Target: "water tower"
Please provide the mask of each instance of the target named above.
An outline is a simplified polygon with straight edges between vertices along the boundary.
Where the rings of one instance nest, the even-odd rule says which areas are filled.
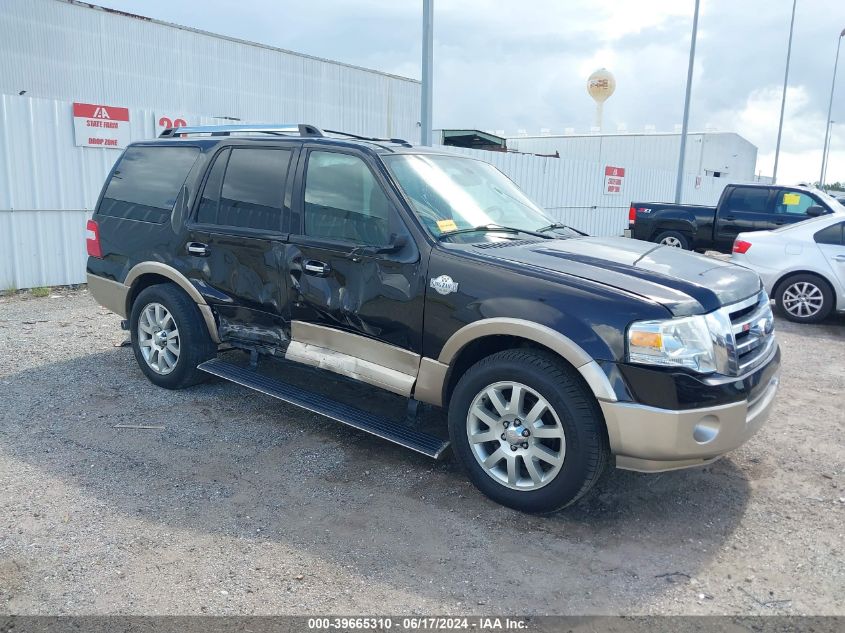
[[[591,97],[595,100],[596,104],[595,126],[600,132],[602,129],[602,125],[603,103],[615,92],[616,82],[613,74],[604,68],[602,68],[593,72],[588,78],[587,89]]]

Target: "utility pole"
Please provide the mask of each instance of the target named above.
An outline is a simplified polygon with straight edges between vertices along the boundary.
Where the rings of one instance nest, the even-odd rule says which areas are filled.
[[[433,0],[423,0],[422,63],[421,108],[421,145],[428,146],[432,145],[432,116],[433,44]]]
[[[822,178],[820,181],[820,188],[824,189],[823,188],[823,184],[826,179],[827,168],[829,164],[829,159],[830,147],[832,143],[832,128],[835,121],[830,120],[827,128],[828,140],[824,154],[823,159],[823,165]]]
[[[839,54],[842,38],[845,37],[845,29],[843,29],[837,41],[837,45],[831,89],[828,112],[825,121],[825,137],[822,155],[822,163],[819,182],[819,188],[824,190],[824,181],[826,173],[826,158],[828,149],[830,128],[830,123],[834,93]]]
[[[695,0],[695,4],[691,40],[688,71],[685,98],[679,160],[674,202],[677,204],[681,202],[683,184],[685,155],[688,126],[689,110],[694,63],[700,0]]]
[[[777,181],[777,176],[780,148],[781,144],[784,115],[788,81],[794,24],[797,0],[793,0],[792,14],[789,33],[785,73],[779,122],[773,171],[772,183],[775,184]]]

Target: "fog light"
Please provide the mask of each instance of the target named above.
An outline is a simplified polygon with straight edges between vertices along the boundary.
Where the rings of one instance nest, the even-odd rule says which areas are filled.
[[[720,429],[720,421],[716,416],[708,415],[700,420],[695,426],[693,430],[693,437],[696,442],[700,444],[707,444],[714,440],[718,434]]]

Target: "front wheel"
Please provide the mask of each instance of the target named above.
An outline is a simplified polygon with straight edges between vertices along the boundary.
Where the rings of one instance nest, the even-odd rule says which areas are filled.
[[[573,369],[551,354],[535,350],[514,349],[497,353],[480,361],[466,372],[455,388],[449,406],[449,430],[455,454],[476,486],[494,501],[524,512],[552,512],[575,502],[593,486],[605,469],[609,452],[602,418],[595,399]]]
[[[197,369],[197,365],[215,356],[218,349],[211,339],[204,321],[196,304],[179,288],[172,284],[157,284],[142,290],[133,303],[130,316],[130,330],[133,352],[142,371],[153,384],[169,389],[179,389],[205,380],[207,375]]]

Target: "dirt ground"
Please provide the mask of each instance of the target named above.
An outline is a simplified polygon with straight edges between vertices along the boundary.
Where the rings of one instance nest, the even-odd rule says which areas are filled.
[[[36,298],[25,294],[0,298],[0,612],[23,614],[484,614],[845,614],[845,319],[841,315],[815,327],[776,322],[783,353],[782,388],[771,420],[748,444],[707,468],[655,475],[611,471],[592,494],[572,508],[549,517],[527,516],[496,505],[479,494],[451,461],[436,462],[232,384],[217,381],[177,393],[157,389],[144,379],[123,339],[118,317],[95,305],[85,289]],[[384,409],[399,404],[391,397],[343,382],[336,390]],[[296,380],[313,381],[307,370],[294,370]],[[114,428],[120,424],[164,427],[151,429]],[[430,412],[428,423],[440,421],[439,412]]]

